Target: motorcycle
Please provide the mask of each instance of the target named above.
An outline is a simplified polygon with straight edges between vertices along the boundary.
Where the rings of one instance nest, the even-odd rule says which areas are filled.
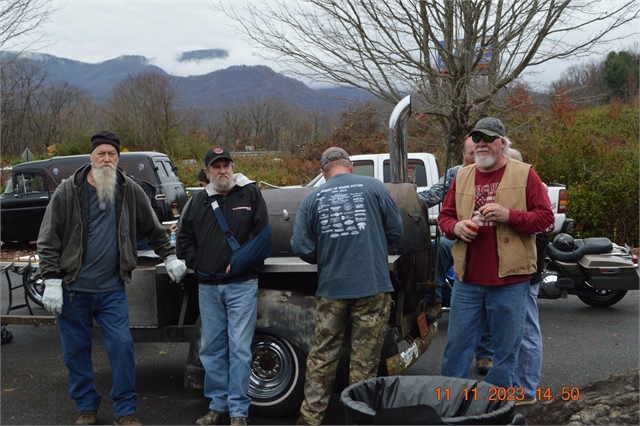
[[[585,304],[595,307],[604,307],[611,306],[620,301],[626,294],[628,290],[640,290],[640,277],[637,270],[637,257],[632,254],[628,246],[620,246],[612,242],[607,238],[597,238],[573,239],[569,234],[559,233],[547,248],[546,266],[541,283],[538,298],[551,299],[566,298],[567,294],[577,295]]]
[[[640,290],[640,276],[638,272],[638,260],[627,245],[621,246],[611,242],[608,238],[598,238],[574,239],[570,234],[563,232],[555,237],[553,243],[548,245],[546,250],[545,267],[539,289],[538,299],[551,299],[566,298],[568,294],[576,295],[587,305],[595,307],[606,307],[611,306],[623,299],[628,290]],[[450,298],[455,278],[453,267],[446,271],[446,284],[442,289],[442,311],[449,311]]]

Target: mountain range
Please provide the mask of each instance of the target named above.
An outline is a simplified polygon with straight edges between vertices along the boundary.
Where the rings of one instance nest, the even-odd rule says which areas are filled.
[[[249,99],[280,99],[308,110],[340,112],[355,101],[372,100],[372,96],[366,92],[356,89],[336,87],[332,88],[312,89],[302,82],[278,73],[266,66],[233,66],[202,75],[183,77],[170,75],[160,68],[154,65],[144,56],[126,55],[95,64],[86,63],[41,53],[24,54],[30,59],[46,63],[48,76],[51,81],[62,80],[85,89],[92,94],[98,103],[102,103],[106,100],[115,84],[128,76],[144,72],[156,72],[168,76],[180,95],[184,105],[190,107],[199,107],[216,110],[233,103],[240,103]]]

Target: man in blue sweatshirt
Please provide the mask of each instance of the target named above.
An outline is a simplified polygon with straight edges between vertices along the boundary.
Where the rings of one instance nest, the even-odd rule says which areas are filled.
[[[390,315],[392,286],[388,269],[388,246],[400,239],[403,231],[401,218],[389,191],[383,183],[373,178],[353,175],[353,166],[345,150],[333,146],[324,152],[321,159],[321,170],[326,182],[303,199],[295,223],[291,246],[294,253],[306,262],[317,265],[319,277],[317,294],[315,344],[308,356],[304,391],[305,395],[298,424],[321,424],[331,395],[348,319],[352,321],[350,384],[376,377],[387,323]]]

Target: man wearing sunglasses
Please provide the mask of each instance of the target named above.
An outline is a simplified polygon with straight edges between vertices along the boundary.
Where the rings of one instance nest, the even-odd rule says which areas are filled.
[[[490,117],[479,120],[470,136],[476,145],[475,164],[460,170],[445,199],[439,218],[439,226],[447,238],[458,240],[452,249],[456,277],[452,292],[447,344],[444,351],[441,375],[467,379],[475,350],[487,323],[490,329],[494,352],[494,365],[487,374],[485,381],[504,389],[513,387],[517,355],[522,339],[530,279],[536,271],[537,256],[534,233],[546,231],[554,224],[554,216],[542,182],[530,165],[505,157],[509,147],[503,123],[497,118]],[[515,394],[516,398],[525,399],[523,390]]]

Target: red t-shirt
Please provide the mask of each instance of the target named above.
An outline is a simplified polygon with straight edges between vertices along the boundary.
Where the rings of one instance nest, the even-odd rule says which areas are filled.
[[[469,245],[467,251],[467,266],[464,279],[465,283],[492,286],[503,285],[530,279],[532,275],[521,275],[499,278],[498,271],[497,239],[495,222],[483,222],[476,238]],[[548,196],[538,175],[530,168],[526,189],[527,211],[510,210],[508,224],[516,230],[523,233],[534,234],[540,232],[549,232],[553,229],[554,217]],[[475,200],[474,215],[478,213],[478,209],[485,204],[494,203],[498,186],[503,176],[506,166],[495,171],[484,173],[476,169],[475,178]],[[442,210],[438,218],[440,227],[444,235],[450,239],[458,239],[453,231],[455,225],[458,221],[455,202],[456,180],[454,180],[444,201]]]

